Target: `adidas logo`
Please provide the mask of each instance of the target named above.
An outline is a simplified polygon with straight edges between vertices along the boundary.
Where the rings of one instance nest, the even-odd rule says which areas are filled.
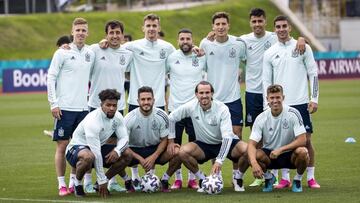
[[[307,129],[309,129],[311,128],[307,125],[306,124],[305,129],[309,130]]]
[[[135,128],[137,129],[141,129],[140,125],[139,125]]]
[[[247,49],[252,50],[253,48],[251,46]]]
[[[275,59],[280,58],[280,56],[278,55],[276,55]]]
[[[181,63],[177,60],[175,64],[179,64]]]
[[[71,60],[75,60],[75,57],[73,56],[72,55]]]
[[[101,59],[101,60],[105,60],[105,56],[104,55]]]
[[[144,56],[144,52],[140,52],[140,55]]]
[[[197,117],[196,115],[195,119],[198,120],[200,120],[198,115]]]
[[[209,55],[216,55],[211,51]]]

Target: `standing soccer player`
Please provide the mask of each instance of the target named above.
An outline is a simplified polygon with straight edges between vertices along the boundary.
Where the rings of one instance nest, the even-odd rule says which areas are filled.
[[[144,17],[143,33],[145,34],[145,38],[125,43],[123,47],[133,52],[134,61],[129,70],[130,74],[130,81],[131,83],[128,101],[129,105],[129,112],[138,107],[137,98],[137,92],[140,87],[145,86],[149,86],[154,90],[155,106],[164,109],[165,107],[165,91],[164,93],[165,83],[166,59],[175,49],[174,46],[167,42],[158,38],[158,33],[160,30],[160,18],[154,14],[149,14]]]
[[[263,188],[263,192],[271,192],[275,181],[275,177],[272,173],[267,171],[267,169],[271,169],[290,168],[297,169],[297,173],[293,180],[292,189],[293,192],[302,192],[301,181],[302,176],[309,162],[309,156],[308,151],[305,147],[306,143],[306,131],[300,113],[296,109],[283,104],[284,99],[283,88],[279,85],[272,85],[267,88],[267,98],[270,108],[261,113],[256,119],[250,136],[248,147],[248,155],[254,177],[258,178],[265,177],[265,187]],[[261,149],[257,149],[257,145],[262,139],[263,145]]]
[[[58,181],[59,195],[64,196],[73,191],[73,186],[67,189],[64,176],[66,167],[65,156],[65,150],[74,131],[77,126],[88,113],[87,99],[89,78],[90,72],[94,62],[94,53],[85,45],[85,41],[88,35],[88,25],[86,20],[82,18],[77,18],[73,21],[72,28],[73,43],[70,44],[70,50],[59,49],[55,52],[48,71],[47,90],[48,88],[48,98],[51,108],[52,115],[55,119],[55,128],[53,136],[53,140],[57,142],[55,157],[55,164]]]
[[[304,122],[305,128],[307,132],[306,137],[307,139],[306,146],[309,152],[310,160],[307,170],[307,174],[308,186],[311,188],[320,188],[314,177],[314,162],[315,152],[311,142],[311,135],[313,131],[310,114],[316,112],[318,107],[319,88],[318,79],[317,66],[313,56],[312,50],[310,46],[306,45],[306,52],[301,56],[295,49],[297,41],[290,37],[291,26],[287,17],[285,16],[277,16],[274,21],[275,32],[276,32],[279,41],[265,52],[263,62],[263,89],[265,90],[272,84],[280,84],[284,89],[284,95],[286,95],[284,102],[288,105],[297,109],[300,113]],[[311,95],[309,101],[308,84],[308,78],[310,83],[310,89]],[[266,96],[266,92],[264,92],[264,96]]]
[[[200,44],[200,47],[205,51],[207,63],[207,79],[215,88],[214,99],[218,100],[226,104],[230,111],[232,124],[232,128],[235,134],[241,139],[242,135],[243,117],[243,111],[240,92],[240,84],[238,80],[239,75],[240,61],[245,58],[246,50],[245,42],[236,40],[236,37],[227,34],[230,28],[229,14],[222,12],[216,12],[212,18],[212,26],[215,33],[215,41],[210,41],[204,38]],[[241,186],[237,185],[236,179],[239,179],[239,169],[234,165],[233,168],[233,183],[235,191],[241,191]]]
[[[205,56],[199,57],[192,53],[193,42],[192,35],[192,31],[188,29],[181,29],[178,33],[178,44],[180,49],[172,53],[167,60],[167,71],[170,77],[170,89],[169,104],[168,109],[170,113],[180,106],[195,98],[194,91],[193,91],[198,83],[203,79],[204,71],[206,67],[206,61]],[[176,135],[175,139],[169,139],[169,145],[176,144],[182,145],[182,136],[184,129],[188,135],[188,141],[191,142],[195,141],[195,134],[192,122],[190,117],[188,117],[183,119],[175,124],[176,131]],[[172,189],[180,189],[182,186],[182,173],[180,167],[175,174],[175,181],[171,188]],[[198,187],[193,173],[189,170],[188,183],[188,188],[196,189]]]

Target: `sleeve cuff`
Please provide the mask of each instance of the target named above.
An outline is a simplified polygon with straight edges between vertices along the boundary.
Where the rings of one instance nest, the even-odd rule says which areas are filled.
[[[104,174],[105,178],[103,179],[101,179],[97,180],[99,185],[100,185],[104,184],[108,182],[108,180]]]
[[[222,160],[218,158],[214,161],[220,164],[221,166],[223,164],[223,160]]]

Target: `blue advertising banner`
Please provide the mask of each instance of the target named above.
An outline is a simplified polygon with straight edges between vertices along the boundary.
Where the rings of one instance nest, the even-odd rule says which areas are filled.
[[[46,91],[47,87],[47,68],[36,68],[32,69],[7,69],[3,70],[3,93],[18,92],[27,92],[42,91]]]
[[[3,73],[5,69],[33,69],[49,67],[51,60],[47,59],[32,60],[28,59],[29,60],[8,60],[0,61],[0,82],[3,77],[2,74]]]

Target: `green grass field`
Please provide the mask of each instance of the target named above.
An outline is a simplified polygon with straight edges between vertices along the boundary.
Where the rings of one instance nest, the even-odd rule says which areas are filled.
[[[322,188],[318,190],[309,190],[305,184],[305,175],[303,180],[304,192],[300,194],[294,194],[288,189],[265,194],[261,192],[261,188],[254,188],[246,187],[246,193],[236,193],[232,191],[230,183],[231,175],[231,167],[228,160],[223,169],[223,174],[225,182],[225,191],[219,195],[205,195],[184,189],[166,194],[159,193],[151,194],[135,193],[131,194],[117,193],[105,200],[91,194],[81,200],[71,196],[60,198],[57,194],[57,181],[53,161],[55,145],[49,138],[43,135],[42,130],[52,128],[52,119],[50,115],[46,94],[28,94],[0,95],[0,202],[89,202],[93,201],[100,202],[106,201],[113,202],[221,202],[345,202],[359,202],[360,192],[359,188],[360,178],[360,152],[359,148],[360,134],[359,126],[360,122],[360,80],[333,80],[329,81],[320,81],[320,100],[319,111],[312,117],[315,128],[313,140],[317,153],[316,158],[316,176]],[[249,169],[245,178],[245,185],[250,184],[253,180]],[[345,138],[352,136],[359,142],[353,144],[345,143]],[[161,176],[165,168],[157,166],[157,175]],[[246,141],[250,133],[247,128],[243,133]],[[202,166],[205,172],[209,172],[209,165]],[[67,170],[67,179],[69,170]]]

